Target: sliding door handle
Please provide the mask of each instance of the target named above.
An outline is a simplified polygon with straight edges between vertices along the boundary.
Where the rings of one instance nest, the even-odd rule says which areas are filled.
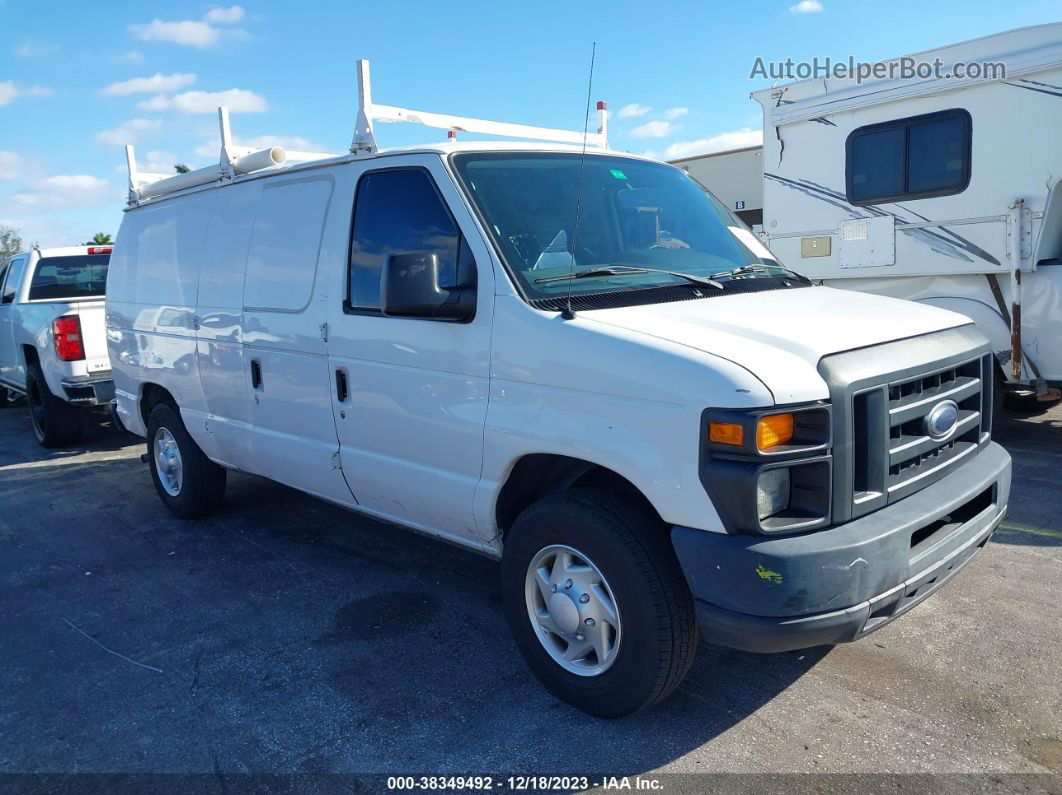
[[[250,364],[251,370],[251,375],[252,387],[257,390],[262,389],[262,372],[260,359],[252,359]]]
[[[349,398],[349,390],[348,379],[346,371],[342,369],[336,369],[335,374],[336,398],[339,403],[346,403]]]

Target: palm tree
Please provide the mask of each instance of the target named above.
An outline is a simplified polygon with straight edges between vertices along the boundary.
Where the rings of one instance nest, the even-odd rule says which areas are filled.
[[[177,174],[182,174],[187,173],[191,170],[188,166],[182,163],[178,163],[174,165],[174,169]]]
[[[92,240],[86,242],[84,245],[108,245],[113,244],[113,240],[110,234],[100,232],[95,234]]]

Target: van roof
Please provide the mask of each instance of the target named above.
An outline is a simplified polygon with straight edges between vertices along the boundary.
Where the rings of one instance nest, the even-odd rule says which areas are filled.
[[[486,141],[449,141],[380,149],[371,154],[359,153],[323,154],[312,159],[302,160],[289,160],[283,164],[236,176],[225,182],[213,181],[153,197],[143,198],[123,209],[127,211],[146,204],[155,204],[170,198],[248,181],[352,162],[371,162],[405,155],[428,154],[442,157],[461,152],[563,153],[578,155],[584,153],[584,148],[574,145],[536,142]],[[585,155],[589,157],[606,155],[652,162],[663,162],[643,155],[600,148],[585,148]]]

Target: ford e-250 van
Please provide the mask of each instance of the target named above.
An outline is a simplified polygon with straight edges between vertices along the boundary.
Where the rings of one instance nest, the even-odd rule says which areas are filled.
[[[570,134],[372,106],[363,65],[362,108],[351,153],[296,160],[278,148],[252,153],[232,148],[224,115],[221,165],[156,182],[137,173],[130,149],[131,198],[111,261],[107,295],[107,325],[120,421],[146,439],[151,475],[162,502],[178,517],[199,517],[219,506],[229,469],[261,475],[356,511],[436,536],[500,559],[501,589],[516,643],[533,672],[559,697],[595,715],[622,716],[655,703],[674,689],[690,666],[699,634],[711,642],[762,653],[854,641],[906,612],[950,579],[985,545],[1006,512],[1011,460],[990,438],[993,353],[965,316],[914,303],[816,286],[785,268],[714,198],[674,166],[608,151],[604,133]],[[576,141],[577,146],[450,142],[400,150],[377,150],[371,121],[382,118],[425,121],[442,127]]]

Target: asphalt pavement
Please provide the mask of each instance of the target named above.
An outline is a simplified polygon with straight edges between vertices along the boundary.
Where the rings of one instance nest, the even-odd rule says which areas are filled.
[[[139,440],[98,423],[79,446],[48,452],[35,445],[23,406],[0,410],[0,772],[330,773],[599,773],[617,775],[696,772],[975,773],[1062,773],[1062,409],[998,424],[997,437],[1014,455],[1015,477],[1007,521],[980,556],[938,594],[886,628],[855,644],[762,657],[702,644],[689,678],[669,700],[650,711],[617,722],[593,719],[557,701],[533,680],[515,649],[502,613],[495,562],[340,509],[262,479],[231,474],[224,512],[203,521],[183,522],[168,515],[153,490]]]

